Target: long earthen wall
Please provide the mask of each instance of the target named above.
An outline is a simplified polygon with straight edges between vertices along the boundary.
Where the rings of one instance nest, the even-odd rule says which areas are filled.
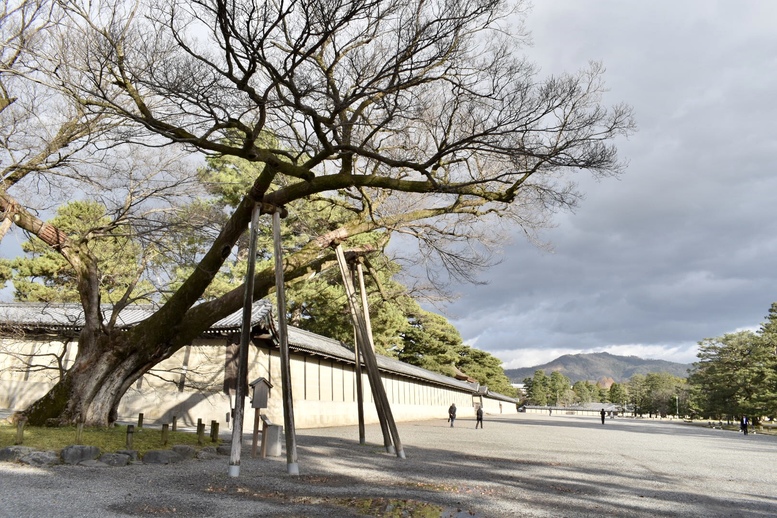
[[[175,415],[180,426],[192,426],[200,419],[207,423],[218,421],[222,430],[229,426],[234,405],[234,391],[224,391],[226,362],[224,338],[201,340],[179,351],[145,375],[128,390],[119,407],[119,421],[135,421],[141,412],[146,423],[169,423]],[[355,369],[353,364],[321,356],[293,352],[290,356],[294,418],[296,428],[309,428],[358,424]],[[43,395],[58,380],[60,364],[65,369],[75,356],[75,344],[58,341],[35,341],[4,338],[0,340],[0,408],[22,409]],[[455,402],[460,418],[474,417],[476,405],[482,404],[486,414],[517,413],[514,404],[446,386],[387,372],[381,372],[383,384],[389,400],[394,418],[397,422],[427,419],[446,419],[448,406]],[[266,409],[259,410],[275,423],[283,424],[282,388],[279,350],[270,347],[260,348],[252,346],[249,352],[249,381],[263,377],[272,384]],[[365,423],[377,423],[378,419],[367,375],[362,372]],[[247,397],[245,425],[246,431],[252,426],[254,412]]]

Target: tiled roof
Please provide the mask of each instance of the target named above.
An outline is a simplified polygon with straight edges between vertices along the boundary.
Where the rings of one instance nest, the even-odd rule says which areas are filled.
[[[288,327],[290,348],[354,364],[354,352],[342,343],[298,328]],[[419,379],[454,388],[471,392],[476,391],[469,383],[426,370],[422,368],[380,355],[376,355],[379,369],[387,372],[399,374],[412,378]]]
[[[81,305],[76,303],[0,303],[0,326],[7,328],[32,328],[53,330],[70,329],[77,330],[81,328],[85,322],[83,309]],[[159,306],[147,305],[131,305],[122,310],[116,320],[118,329],[127,329],[141,322],[155,313]],[[242,309],[216,322],[210,327],[208,331],[223,331],[240,329],[242,322]],[[269,301],[261,300],[253,304],[251,325],[256,325],[267,322],[271,317],[272,306]],[[113,305],[102,305],[101,310],[105,323],[110,318]]]

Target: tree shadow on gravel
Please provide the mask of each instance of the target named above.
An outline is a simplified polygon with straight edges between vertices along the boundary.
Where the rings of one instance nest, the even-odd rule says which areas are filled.
[[[378,445],[359,446],[351,440],[307,435],[297,439],[306,476],[294,477],[283,476],[284,485],[289,494],[315,496],[352,495],[409,499],[434,503],[444,507],[469,512],[473,516],[502,516],[512,508],[514,515],[581,516],[771,516],[777,515],[777,499],[754,494],[720,495],[698,494],[683,476],[652,474],[650,478],[628,473],[618,473],[606,467],[585,467],[546,462],[506,460],[471,453],[412,447],[407,459],[401,460],[387,453]],[[246,481],[249,485],[270,482],[263,476]]]

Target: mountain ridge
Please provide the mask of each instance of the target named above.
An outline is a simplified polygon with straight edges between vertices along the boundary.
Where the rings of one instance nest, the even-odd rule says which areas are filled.
[[[619,383],[625,382],[635,374],[645,374],[655,372],[665,372],[685,379],[688,375],[687,370],[691,368],[693,364],[685,364],[661,360],[645,359],[635,356],[622,356],[604,352],[598,353],[584,353],[563,355],[547,363],[531,367],[503,370],[512,383],[522,383],[525,378],[533,376],[535,371],[542,370],[549,375],[554,371],[559,371],[573,383],[577,381],[588,381],[595,382],[603,378],[610,378]]]

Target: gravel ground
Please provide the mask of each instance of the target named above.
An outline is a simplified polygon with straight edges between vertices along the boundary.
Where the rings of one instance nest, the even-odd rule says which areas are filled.
[[[609,419],[603,426],[598,418],[521,414],[509,416],[485,416],[485,429],[474,430],[474,419],[458,419],[453,429],[443,419],[398,424],[406,460],[384,452],[379,426],[367,426],[367,445],[359,446],[357,427],[297,430],[299,476],[287,475],[286,456],[252,460],[249,447],[244,448],[239,478],[228,477],[228,457],[187,461],[170,465],[132,465],[120,468],[61,466],[43,469],[0,462],[0,517],[122,517],[126,516],[269,517],[368,516],[480,517],[723,516],[777,516],[777,473],[771,467],[777,457],[777,436],[748,435],[667,421],[623,418]]]

